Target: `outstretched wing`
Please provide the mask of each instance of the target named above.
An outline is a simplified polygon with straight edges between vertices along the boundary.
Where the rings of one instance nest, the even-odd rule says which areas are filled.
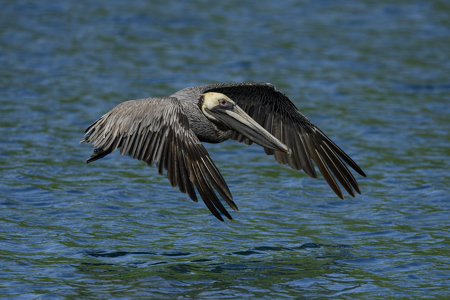
[[[103,157],[119,148],[121,156],[127,153],[130,157],[144,161],[150,166],[156,161],[158,172],[162,176],[164,168],[171,185],[178,188],[183,193],[187,193],[193,201],[198,202],[193,183],[204,202],[214,216],[223,221],[222,217],[217,210],[230,219],[231,217],[214,192],[213,187],[217,190],[220,195],[234,210],[238,211],[227,185],[219,171],[211,159],[207,151],[196,136],[189,128],[189,122],[179,101],[174,97],[166,98],[145,98],[123,102],[101,117],[86,129],[84,138],[81,142],[91,142],[93,146],[97,148],[86,162],[91,162]]]
[[[357,182],[343,161],[344,161],[362,176],[366,176],[359,166],[315,125],[299,111],[289,98],[270,83],[228,83],[188,88],[179,92],[186,94],[212,92],[217,92],[225,94],[238,104],[243,110],[268,131],[292,150],[291,155],[265,148],[266,154],[275,156],[276,161],[283,165],[287,165],[296,170],[303,170],[311,177],[317,177],[312,161],[314,161],[320,171],[334,192],[343,200],[343,194],[334,177],[338,180],[351,196],[355,196],[354,189],[357,193],[361,193]],[[230,138],[239,142],[244,141],[248,146],[253,142],[236,132]]]

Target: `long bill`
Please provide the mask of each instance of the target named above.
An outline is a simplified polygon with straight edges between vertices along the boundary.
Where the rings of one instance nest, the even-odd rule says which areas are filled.
[[[234,130],[245,136],[247,138],[259,145],[277,151],[281,151],[290,155],[291,151],[288,147],[276,138],[254,120],[243,110],[238,106],[234,105],[232,109],[228,110],[221,111],[220,113],[211,111],[217,119],[219,119],[224,123]]]

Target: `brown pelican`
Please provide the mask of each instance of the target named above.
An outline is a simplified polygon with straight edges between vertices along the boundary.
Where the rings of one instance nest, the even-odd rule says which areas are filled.
[[[97,160],[120,148],[120,155],[128,154],[130,157],[144,161],[150,166],[155,162],[160,175],[166,170],[170,184],[189,196],[193,201],[198,202],[194,185],[207,207],[215,217],[223,221],[219,211],[228,218],[232,218],[220,201],[213,189],[214,188],[230,207],[238,211],[225,181],[201,142],[218,143],[230,139],[250,145],[254,142],[262,146],[267,155],[274,155],[276,161],[297,170],[303,169],[306,174],[313,178],[317,178],[313,160],[329,185],[340,199],[344,197],[335,177],[351,196],[355,196],[354,191],[361,194],[357,181],[344,163],[345,162],[362,176],[366,176],[359,166],[318,128],[296,108],[289,98],[270,83],[228,83],[184,88],[169,97],[153,97],[123,102],[101,117],[86,129],[84,138],[81,142],[91,142],[95,149],[87,163]]]

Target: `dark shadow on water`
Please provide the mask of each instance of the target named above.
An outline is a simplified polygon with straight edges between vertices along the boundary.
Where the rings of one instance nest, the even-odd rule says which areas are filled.
[[[94,288],[108,290],[108,285],[103,285],[105,282],[125,286],[133,285],[138,289],[153,289],[159,293],[164,293],[165,289],[170,292],[172,296],[183,296],[188,290],[191,297],[196,297],[205,291],[218,290],[234,290],[236,286],[247,285],[249,293],[256,294],[268,289],[292,296],[296,295],[295,289],[299,288],[303,282],[308,282],[310,287],[320,284],[329,283],[335,285],[341,284],[335,279],[348,264],[341,264],[337,263],[354,258],[348,249],[353,247],[346,245],[328,245],[313,243],[306,243],[296,247],[262,246],[220,254],[216,252],[152,251],[124,251],[84,250],[85,260],[76,265],[72,265],[80,276],[89,278],[90,289]],[[342,285],[346,284],[344,279]]]
[[[156,253],[152,252],[140,252],[142,251],[136,252],[129,252],[123,251],[111,252],[107,252],[103,250],[88,250],[84,251],[84,253],[89,256],[101,258],[102,257],[109,258],[113,258],[130,255],[157,255]]]
[[[170,257],[183,256],[187,256],[191,254],[190,252],[165,252],[159,253],[155,252],[139,251],[129,251],[131,252],[123,251],[109,252],[102,250],[86,250],[83,252],[87,255],[94,257],[101,257],[112,258],[125,256],[130,255],[158,255]]]
[[[307,249],[330,248],[337,248],[342,249],[349,248],[353,248],[352,246],[339,244],[337,245],[327,245],[312,243],[305,243],[298,247],[290,247],[268,246],[262,246],[247,250],[232,252],[226,255],[238,255],[242,256],[259,255],[265,252],[272,252],[291,251]],[[108,252],[104,250],[86,250],[82,252],[89,256],[100,258],[112,258],[121,257],[129,255],[150,255],[171,257],[186,256],[194,254],[190,252],[162,252],[140,251],[122,251]],[[209,259],[199,259],[195,260],[192,260],[192,262],[206,262],[211,260]]]

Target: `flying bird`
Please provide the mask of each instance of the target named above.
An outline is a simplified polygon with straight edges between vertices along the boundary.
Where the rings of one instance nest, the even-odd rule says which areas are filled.
[[[166,170],[170,184],[189,196],[193,201],[198,202],[194,186],[208,208],[215,217],[222,221],[221,213],[231,220],[232,218],[215,193],[214,188],[221,197],[233,210],[238,211],[228,186],[201,142],[218,143],[230,139],[250,145],[255,143],[263,147],[266,155],[274,155],[276,161],[283,165],[288,165],[295,170],[302,170],[312,178],[318,178],[313,161],[331,188],[339,198],[345,199],[337,180],[351,196],[355,197],[355,191],[361,195],[359,185],[345,163],[362,176],[366,176],[358,165],[316,126],[297,109],[287,96],[270,83],[229,83],[190,87],[183,89],[168,97],[153,97],[127,101],[119,104],[97,120],[86,129],[84,138],[81,142],[91,143],[96,148],[86,163],[100,159],[120,148],[120,155],[128,154],[130,157],[144,161],[151,167],[155,161],[160,176]]]

